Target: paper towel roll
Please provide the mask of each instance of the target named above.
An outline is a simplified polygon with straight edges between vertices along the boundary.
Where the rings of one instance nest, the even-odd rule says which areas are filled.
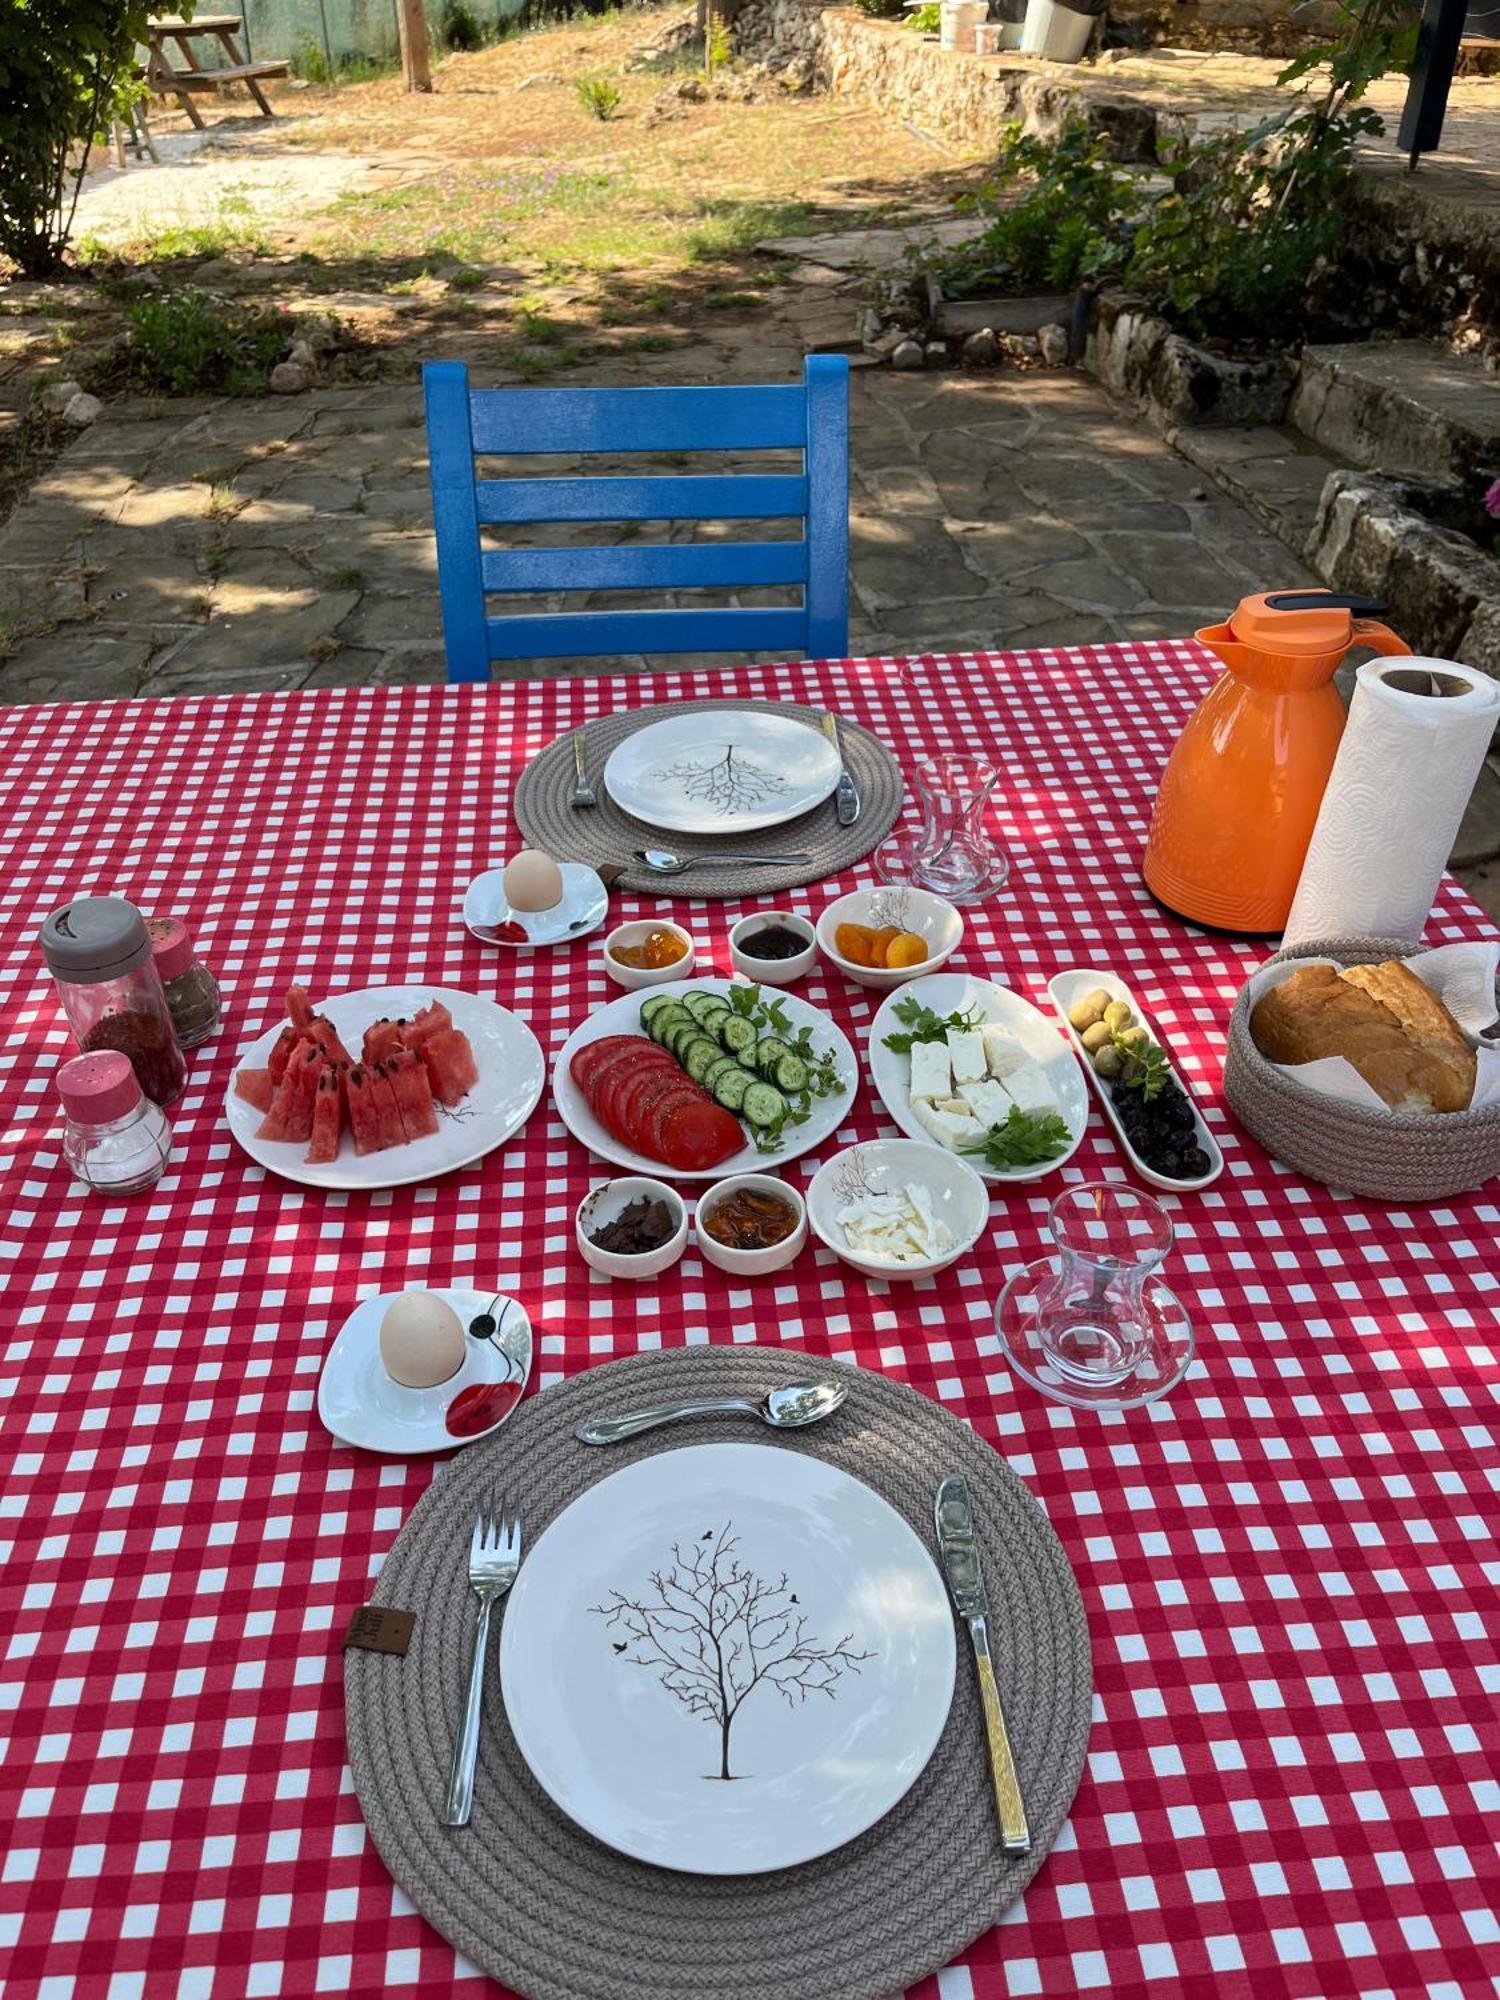
[[[1370,661],[1359,667],[1349,717],[1317,819],[1285,931],[1285,944],[1332,935],[1378,935],[1419,940],[1457,831],[1500,716],[1500,685],[1467,666],[1437,659],[1390,657]]]

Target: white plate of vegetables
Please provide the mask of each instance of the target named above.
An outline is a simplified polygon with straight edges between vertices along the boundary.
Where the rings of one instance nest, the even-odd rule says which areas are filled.
[[[1046,1015],[1009,989],[966,974],[941,972],[914,980],[889,995],[873,1019],[868,1046],[870,1068],[880,1099],[906,1136],[958,1153],[988,1181],[1028,1183],[1058,1169],[1073,1155],[1082,1139],[1088,1116],[1088,1091],[1075,1057]]]
[[[665,1165],[675,1180],[705,1180],[771,1168],[820,1146],[843,1124],[857,1087],[857,1061],[847,1039],[826,1013],[793,996],[739,981],[712,977],[675,981],[623,996],[590,1015],[569,1037],[553,1068],[556,1108],[569,1131],[597,1155],[632,1172],[658,1174]]]

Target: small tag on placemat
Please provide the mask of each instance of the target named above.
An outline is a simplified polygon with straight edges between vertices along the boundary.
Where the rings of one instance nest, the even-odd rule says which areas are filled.
[[[352,1617],[344,1639],[344,1650],[353,1647],[399,1656],[406,1656],[416,1614],[409,1611],[376,1604],[367,1604],[358,1609]]]

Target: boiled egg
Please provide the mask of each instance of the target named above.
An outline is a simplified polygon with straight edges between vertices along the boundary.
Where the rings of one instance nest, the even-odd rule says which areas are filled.
[[[390,1378],[403,1387],[424,1391],[445,1382],[459,1370],[465,1358],[465,1335],[458,1315],[444,1299],[428,1292],[410,1291],[395,1298],[383,1316],[378,1337],[382,1362]]]
[[[534,913],[552,909],[563,899],[564,887],[560,867],[552,857],[538,850],[521,850],[506,866],[503,872],[503,887],[506,900],[512,911]]]

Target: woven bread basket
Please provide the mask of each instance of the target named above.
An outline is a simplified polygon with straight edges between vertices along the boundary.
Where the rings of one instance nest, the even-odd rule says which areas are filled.
[[[1295,1081],[1259,1053],[1250,1032],[1251,1002],[1248,987],[1240,993],[1231,1020],[1224,1076],[1224,1098],[1240,1123],[1277,1159],[1310,1178],[1340,1190],[1399,1204],[1432,1201],[1475,1188],[1500,1172],[1500,1105],[1443,1115],[1412,1116],[1342,1103]],[[1269,963],[1300,959],[1329,959],[1342,966],[1414,957],[1423,947],[1393,939],[1334,937],[1309,941],[1277,954]]]

